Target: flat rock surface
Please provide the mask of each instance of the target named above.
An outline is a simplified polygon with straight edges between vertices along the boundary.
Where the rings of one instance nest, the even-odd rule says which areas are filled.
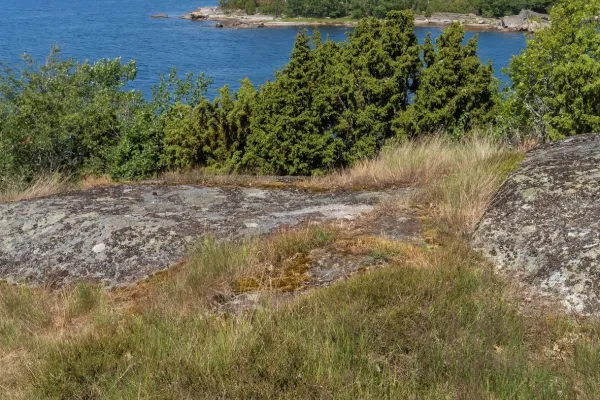
[[[236,239],[249,235],[267,233],[279,227],[292,226],[311,221],[352,220],[373,210],[375,204],[385,198],[401,192],[313,193],[288,189],[216,188],[189,186],[115,186],[68,193],[37,199],[0,204],[0,279],[37,285],[59,286],[81,279],[100,281],[114,287],[134,283],[181,260],[189,246],[194,244],[201,235],[211,234],[222,239]]]
[[[520,276],[544,293],[558,295],[570,311],[600,315],[600,135],[583,135],[561,141],[532,150],[527,156],[520,168],[513,173],[499,192],[481,221],[474,235],[474,244],[499,266],[509,270],[518,271]]]

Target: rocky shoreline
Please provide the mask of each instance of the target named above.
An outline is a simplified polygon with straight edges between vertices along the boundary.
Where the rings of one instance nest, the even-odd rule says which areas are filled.
[[[548,15],[527,10],[523,10],[517,15],[507,16],[500,18],[488,18],[472,14],[442,13],[435,13],[430,16],[416,15],[414,24],[419,27],[436,26],[442,27],[455,22],[461,23],[466,30],[516,32],[533,32],[548,27],[550,23]],[[270,15],[248,15],[242,12],[234,12],[224,11],[218,7],[204,7],[180,16],[181,18],[193,21],[209,21],[214,22],[217,28],[257,28],[291,26],[345,26],[352,27],[357,22],[352,20],[322,19],[317,20],[311,19],[283,19]]]

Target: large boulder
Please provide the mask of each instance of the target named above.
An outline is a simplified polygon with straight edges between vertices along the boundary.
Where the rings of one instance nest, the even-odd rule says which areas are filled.
[[[480,222],[473,239],[474,246],[483,251],[498,267],[520,272],[520,276],[543,292],[558,296],[571,311],[600,315],[600,135],[581,135],[540,147],[528,153],[522,165],[511,175],[495,197],[491,205]]]
[[[514,15],[502,17],[501,22],[502,20],[502,27],[506,29],[518,31],[522,30],[526,30],[527,23],[527,19],[520,14],[518,15]]]

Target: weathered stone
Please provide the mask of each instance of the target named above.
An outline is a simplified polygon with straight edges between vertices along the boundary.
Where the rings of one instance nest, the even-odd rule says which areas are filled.
[[[522,10],[518,15],[506,16],[501,18],[502,27],[507,30],[518,31],[534,31],[545,28],[550,26],[549,15],[538,13],[528,10]]]
[[[508,179],[496,196],[480,223],[474,235],[474,246],[480,249],[501,268],[519,271],[521,276],[544,292],[559,295],[569,310],[600,315],[600,135],[582,135],[537,148],[530,152],[520,167]]]
[[[115,286],[137,282],[156,271],[170,267],[181,259],[187,247],[193,245],[199,236],[210,234],[222,239],[237,239],[247,235],[266,233],[283,226],[293,226],[304,222],[341,219],[351,220],[372,210],[373,206],[388,195],[382,192],[360,193],[312,193],[296,190],[241,188],[213,188],[189,186],[119,186],[95,189],[0,205],[0,278],[15,282],[27,282],[34,285],[60,285],[82,279],[91,279]]]
[[[514,15],[502,17],[501,22],[502,20],[502,25],[505,29],[514,30],[522,30],[522,27],[527,25],[527,19],[523,16],[519,14],[520,15]]]
[[[197,21],[198,20],[205,20],[209,17],[199,12],[193,12],[189,14],[191,20]]]

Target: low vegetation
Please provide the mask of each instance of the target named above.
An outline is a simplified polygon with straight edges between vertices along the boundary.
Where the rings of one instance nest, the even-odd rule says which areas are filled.
[[[411,202],[425,217],[427,245],[419,246],[387,240],[351,236],[343,226],[312,226],[240,243],[218,242],[206,237],[190,253],[187,261],[134,287],[107,291],[86,283],[58,291],[0,285],[0,357],[5,367],[0,375],[0,397],[7,398],[380,398],[597,398],[600,367],[600,327],[594,319],[570,316],[538,300],[523,305],[521,292],[470,249],[464,238],[509,170],[517,165],[520,155],[481,137],[461,144],[444,139],[411,142],[388,149],[369,165],[383,172],[392,168],[404,174],[404,180],[421,185]],[[389,261],[387,266],[363,272],[329,287],[302,291],[302,280],[278,285],[289,273],[290,260],[298,260],[311,249],[330,245],[342,246],[376,254]],[[222,306],[236,295],[249,292],[259,294],[258,307],[236,314],[223,313]],[[373,186],[364,166],[328,178],[340,185],[366,181]],[[381,210],[393,218],[398,208],[386,203]],[[281,290],[289,290],[297,295],[282,301]],[[426,155],[440,155],[435,163]]]

